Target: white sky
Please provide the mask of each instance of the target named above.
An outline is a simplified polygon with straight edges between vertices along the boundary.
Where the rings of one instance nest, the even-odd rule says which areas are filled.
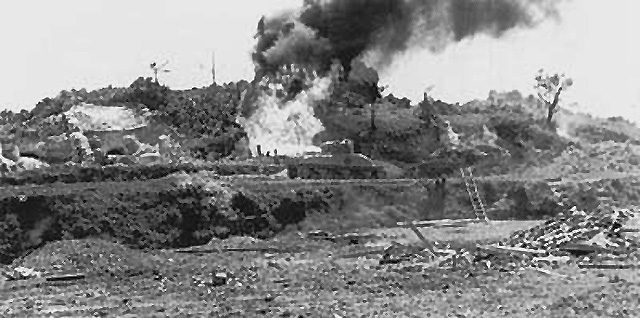
[[[172,73],[162,74],[161,81],[173,88],[201,87],[210,84],[211,51],[215,50],[218,83],[253,78],[253,67],[250,56],[257,22],[261,16],[300,5],[301,0],[245,0],[225,1],[199,0],[180,1],[174,0],[77,0],[35,1],[23,0],[0,3],[0,109],[31,109],[42,98],[55,96],[59,91],[84,88],[93,89],[110,85],[127,86],[138,76],[151,76],[148,63],[169,60]],[[500,41],[480,37],[452,46],[442,54],[436,56],[424,51],[413,51],[400,58],[390,71],[382,75],[382,84],[390,85],[390,92],[416,100],[421,99],[424,88],[435,84],[432,96],[451,102],[464,102],[474,98],[486,98],[490,89],[503,90],[519,89],[530,94],[536,71],[540,68],[566,73],[574,78],[574,85],[566,94],[566,102],[579,102],[583,108],[599,115],[612,116],[621,115],[640,122],[640,44],[635,35],[640,29],[640,0],[575,0],[564,6],[562,13],[564,18],[560,25],[549,23],[534,30],[514,32]]]
[[[486,37],[477,37],[450,47],[442,54],[434,56],[424,51],[413,51],[398,59],[391,72],[381,77],[392,90],[410,98],[421,98],[424,88],[434,84],[433,97],[452,102],[464,102],[476,98],[486,98],[491,88],[499,91],[517,89],[525,93],[532,93],[533,79],[539,68],[566,74],[574,79],[574,85],[564,93],[566,103],[578,102],[584,111],[603,116],[624,116],[640,123],[640,39],[635,36],[640,30],[640,19],[636,16],[640,10],[640,0],[574,0],[561,7],[562,23],[550,22],[533,30],[513,32],[499,41]]]

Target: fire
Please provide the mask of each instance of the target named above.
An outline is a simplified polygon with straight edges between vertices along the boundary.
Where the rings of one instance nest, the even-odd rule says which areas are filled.
[[[277,150],[278,155],[296,156],[311,151],[320,151],[319,147],[313,145],[312,138],[317,134],[323,131],[324,127],[320,120],[314,116],[313,104],[329,96],[331,80],[329,77],[317,77],[313,77],[305,82],[308,88],[300,92],[292,100],[287,100],[283,97],[278,96],[277,91],[282,89],[282,83],[266,83],[267,89],[263,91],[257,102],[257,108],[251,117],[244,121],[244,126],[247,133],[251,151],[255,154],[256,149],[259,144],[264,154],[268,151],[272,153]]]

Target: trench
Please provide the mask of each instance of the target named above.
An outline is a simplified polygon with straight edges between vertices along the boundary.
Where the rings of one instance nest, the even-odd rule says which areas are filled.
[[[203,244],[215,237],[224,238],[230,235],[247,235],[266,239],[276,236],[292,225],[303,231],[324,228],[331,231],[356,231],[362,228],[391,227],[401,221],[471,218],[475,217],[468,195],[461,181],[450,180],[443,184],[431,180],[423,184],[407,186],[353,185],[332,187],[316,184],[280,191],[237,192],[231,199],[228,210],[215,210],[207,201],[213,195],[200,188],[166,191],[146,197],[140,192],[122,190],[129,193],[112,194],[96,189],[64,197],[38,194],[4,198],[0,203],[0,262],[6,263],[47,242],[68,238],[107,237],[135,248],[168,248]],[[639,204],[640,182],[637,177],[623,179],[568,183],[557,187],[564,196],[564,207],[553,194],[547,182],[482,181],[477,184],[491,220],[538,220],[548,218],[572,205],[585,210],[594,210],[606,202],[613,202],[620,207]]]

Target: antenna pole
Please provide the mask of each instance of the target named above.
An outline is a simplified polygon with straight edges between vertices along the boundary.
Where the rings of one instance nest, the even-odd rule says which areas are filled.
[[[211,73],[212,71],[212,77],[213,85],[217,84],[216,83],[216,79],[215,62],[215,51],[212,51],[212,68]]]

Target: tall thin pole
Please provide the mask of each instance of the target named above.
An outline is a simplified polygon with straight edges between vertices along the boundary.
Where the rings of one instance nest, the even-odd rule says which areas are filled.
[[[213,85],[217,84],[216,83],[216,79],[215,62],[215,51],[212,51],[212,68],[211,73],[212,71],[212,77]]]

